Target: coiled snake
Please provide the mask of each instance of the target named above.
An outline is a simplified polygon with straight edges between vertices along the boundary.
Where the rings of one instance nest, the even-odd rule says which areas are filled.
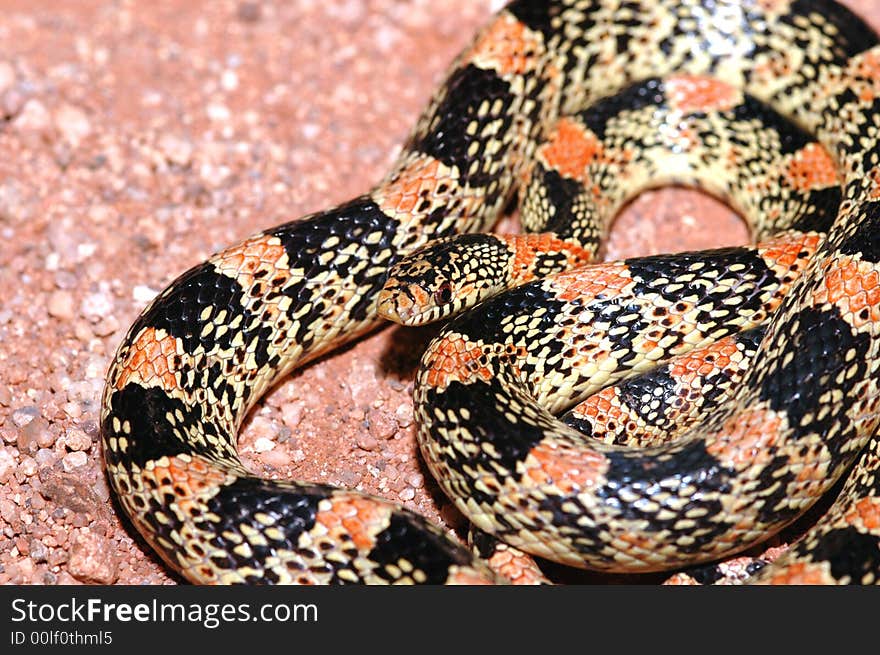
[[[391,266],[432,239],[490,227],[558,120],[640,81],[671,76],[713,76],[756,97],[814,134],[833,158],[842,188],[839,213],[770,320],[751,368],[706,422],[668,443],[637,450],[589,441],[550,414],[576,402],[571,380],[587,376],[577,345],[581,318],[590,318],[588,299],[603,293],[578,270],[518,287],[452,322],[428,349],[415,388],[423,455],[442,488],[477,526],[527,551],[583,567],[611,570],[653,570],[710,560],[746,547],[790,523],[845,474],[849,475],[832,509],[788,553],[759,574],[758,581],[877,583],[880,570],[880,441],[873,435],[877,426],[880,305],[880,249],[873,234],[880,218],[880,154],[876,148],[880,97],[880,51],[875,34],[850,12],[828,0],[643,0],[514,0],[491,21],[456,60],[388,175],[373,190],[339,207],[273,228],[232,246],[180,276],[149,305],[127,333],[110,368],[102,404],[101,435],[110,484],[138,530],[171,567],[192,581],[209,583],[474,582],[501,580],[467,549],[411,511],[358,493],[305,483],[267,481],[247,472],[235,452],[236,431],[253,402],[281,375],[378,325],[376,303]],[[610,351],[652,353],[648,336],[609,320]],[[612,267],[599,286],[630,294],[636,275]],[[683,287],[693,271],[672,268],[666,287]],[[616,304],[615,316],[629,316],[628,301]]]

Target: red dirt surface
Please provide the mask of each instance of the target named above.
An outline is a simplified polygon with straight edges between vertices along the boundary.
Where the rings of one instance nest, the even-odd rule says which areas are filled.
[[[435,3],[424,0],[167,1],[151,3],[97,1],[0,0],[0,359],[0,583],[27,584],[90,583],[163,584],[177,581],[115,510],[101,466],[97,421],[104,374],[118,343],[147,301],[181,272],[248,234],[354,197],[381,177],[451,59],[499,2],[465,0]],[[419,462],[410,396],[416,365],[433,330],[390,328],[299,371],[268,394],[252,413],[241,436],[240,449],[249,467],[267,477],[318,480],[385,496],[452,528],[462,522]],[[610,257],[742,243],[748,238],[740,219],[721,205],[694,192],[669,190],[643,194],[620,216],[606,251]],[[880,27],[880,7],[870,0],[846,2]]]

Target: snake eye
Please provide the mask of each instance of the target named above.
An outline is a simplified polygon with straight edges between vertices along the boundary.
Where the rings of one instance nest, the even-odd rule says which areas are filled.
[[[437,303],[444,305],[452,301],[452,288],[450,282],[443,282],[434,293],[434,298]]]

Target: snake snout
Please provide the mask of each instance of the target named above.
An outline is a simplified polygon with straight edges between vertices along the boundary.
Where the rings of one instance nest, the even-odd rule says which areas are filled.
[[[389,281],[379,293],[377,300],[377,312],[379,316],[393,322],[408,326],[417,317],[417,303],[418,291],[414,295],[412,287],[416,285],[397,283]]]

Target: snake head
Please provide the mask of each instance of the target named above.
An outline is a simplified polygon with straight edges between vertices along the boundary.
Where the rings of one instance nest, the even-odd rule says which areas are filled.
[[[472,307],[482,300],[505,289],[506,272],[492,253],[497,238],[482,233],[441,238],[405,257],[390,268],[388,277],[378,297],[378,314],[391,321],[410,326],[422,325],[451,317]]]

